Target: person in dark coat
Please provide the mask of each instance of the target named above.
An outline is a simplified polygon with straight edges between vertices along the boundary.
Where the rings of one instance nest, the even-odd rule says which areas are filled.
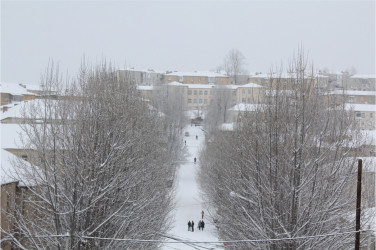
[[[188,223],[188,231],[189,231],[192,225],[190,221]]]
[[[191,224],[192,232],[194,232],[194,224],[193,219]]]
[[[196,163],[196,159],[197,160],[195,156],[194,161],[194,163]]]
[[[201,221],[201,229],[204,230],[205,223],[203,222],[205,221]]]
[[[201,227],[201,219],[198,223],[198,228],[200,231]]]
[[[196,134],[196,139],[197,141],[198,137]]]

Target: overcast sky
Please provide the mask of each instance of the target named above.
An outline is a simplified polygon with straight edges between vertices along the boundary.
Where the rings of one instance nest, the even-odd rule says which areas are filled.
[[[242,52],[246,58],[247,68],[250,72],[265,72],[274,64],[287,61],[302,42],[316,68],[326,68],[333,71],[354,67],[360,74],[375,74],[375,1],[313,1],[1,1],[1,81],[38,84],[40,76],[51,58],[60,64],[60,70],[72,75],[76,73],[83,55],[94,63],[104,57],[113,62],[120,68],[127,66],[139,69],[171,70],[188,71],[214,69],[223,62],[224,57],[230,49],[235,48]]]

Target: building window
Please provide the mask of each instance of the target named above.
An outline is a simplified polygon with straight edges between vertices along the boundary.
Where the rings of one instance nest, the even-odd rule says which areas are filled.
[[[245,98],[242,98],[242,102],[245,103]]]
[[[243,88],[242,93],[245,94],[245,90]]]
[[[356,115],[355,113],[356,118],[362,118],[362,114],[360,112],[356,112]]]
[[[192,95],[192,90],[188,90],[188,95]]]
[[[199,95],[202,95],[203,93],[203,91],[201,89],[199,92]]]
[[[370,118],[373,118],[373,113],[370,113]]]
[[[192,103],[192,99],[188,99],[188,103]]]
[[[202,104],[202,99],[199,99],[199,103]]]
[[[21,158],[26,161],[28,161],[28,156],[26,155],[22,155]]]
[[[194,103],[196,104],[197,103],[197,99],[194,99]]]
[[[251,94],[251,90],[249,88],[248,90],[248,94]]]
[[[249,103],[251,102],[249,97],[247,100],[248,104]]]
[[[209,92],[205,90],[204,93],[204,95],[207,95],[208,93]]]
[[[197,95],[197,90],[194,90],[194,95]]]

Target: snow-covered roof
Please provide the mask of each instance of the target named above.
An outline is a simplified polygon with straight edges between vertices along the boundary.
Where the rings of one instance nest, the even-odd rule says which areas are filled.
[[[23,132],[19,124],[0,124],[1,136],[1,148],[19,148],[21,145],[20,135],[24,134],[21,132]]]
[[[371,112],[376,111],[376,105],[374,104],[347,104],[349,103],[345,104],[345,110],[351,110],[351,109],[355,111],[366,111]]]
[[[22,114],[23,110],[27,110],[31,107],[32,107],[34,111],[34,107],[38,108],[38,107],[42,107],[45,103],[44,104],[44,100],[39,99],[35,99],[35,100],[24,101],[17,104],[13,104],[12,106],[6,105],[9,107],[7,111],[0,113],[0,120],[2,120],[6,118],[23,118]],[[44,112],[44,108],[39,108],[37,113],[38,117],[34,117],[35,119],[39,119],[43,116]],[[56,100],[48,100],[49,104],[58,102]]]
[[[149,73],[164,74],[165,72],[165,71],[150,69],[142,69],[126,68],[128,69],[118,70],[121,71],[127,71],[142,72]]]
[[[247,83],[249,84],[239,85],[231,85],[233,86],[237,86],[239,88],[263,88],[263,86],[253,83]]]
[[[8,93],[14,95],[21,95],[34,94],[29,90],[33,90],[35,91],[40,89],[39,86],[35,85],[25,84],[11,83],[7,83],[1,82],[0,85],[0,92],[3,93]]]
[[[220,130],[225,131],[233,131],[236,124],[234,123],[224,123],[220,125]]]
[[[274,78],[289,78],[294,77],[295,73],[290,73],[285,72],[281,73],[273,73],[272,76]],[[259,73],[255,72],[257,73],[250,73],[250,77],[253,78],[261,78],[266,79],[270,77],[272,75],[269,73]],[[315,76],[313,77],[327,78],[330,76],[323,75],[319,73],[317,73],[313,75]],[[310,76],[309,71],[306,75],[306,77],[308,77]]]
[[[223,74],[210,71],[201,71],[187,72],[183,72],[177,71],[179,72],[174,72],[166,74],[166,76],[197,76],[214,77],[229,77]]]
[[[216,86],[212,84],[186,84],[174,81],[174,82],[167,83],[167,85],[172,86],[178,86],[192,88],[201,89],[199,88],[203,89],[206,89],[213,88]]]
[[[353,75],[349,78],[354,78],[369,79],[373,79],[371,78],[375,79],[376,77],[376,75],[372,74],[354,74],[356,75]]]
[[[140,90],[151,90],[149,91],[153,90],[153,86],[152,85],[148,86],[140,85],[142,86],[137,86],[137,89]]]
[[[1,185],[17,181],[19,181],[15,178],[14,178],[12,173],[14,169],[11,163],[12,159],[15,159],[16,156],[3,149],[1,149],[1,159],[0,178],[0,183]]]
[[[348,95],[359,95],[372,96],[376,96],[376,91],[365,91],[349,90],[344,91],[342,90],[335,90],[331,92],[328,94],[339,95],[343,95],[341,94]]]
[[[230,109],[228,110],[233,111],[255,111],[265,106],[262,104],[251,104],[241,103],[236,105]]]

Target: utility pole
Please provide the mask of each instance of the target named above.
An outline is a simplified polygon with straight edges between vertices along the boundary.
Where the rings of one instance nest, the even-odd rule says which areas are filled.
[[[362,160],[360,159],[358,159],[358,169],[357,188],[357,192],[356,211],[356,229],[355,246],[355,250],[359,250],[360,248],[360,232],[358,232],[360,229],[360,221],[361,203],[361,187],[362,169]]]

